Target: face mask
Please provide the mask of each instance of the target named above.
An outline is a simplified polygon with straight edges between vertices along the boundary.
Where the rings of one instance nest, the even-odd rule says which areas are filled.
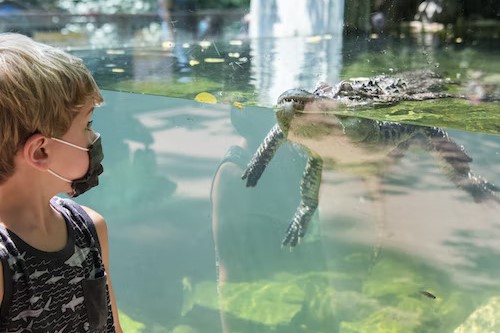
[[[49,169],[47,171],[53,175],[71,184],[73,191],[73,193],[69,196],[76,197],[92,188],[93,187],[98,185],[98,177],[103,171],[103,167],[101,163],[103,159],[103,155],[101,143],[101,138],[99,133],[95,133],[97,138],[90,144],[88,148],[84,148],[65,141],[57,138],[51,138],[54,140],[80,150],[87,151],[89,156],[89,168],[84,176],[75,180],[70,180],[61,176]]]

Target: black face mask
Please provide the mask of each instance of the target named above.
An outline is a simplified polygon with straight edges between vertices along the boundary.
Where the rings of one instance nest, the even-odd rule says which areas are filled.
[[[67,142],[61,139],[53,138],[52,139],[75,148],[87,151],[89,156],[89,168],[84,176],[75,180],[69,180],[57,174],[49,169],[48,172],[65,181],[70,183],[74,193],[68,194],[74,198],[84,193],[93,187],[97,186],[99,184],[98,177],[103,171],[103,167],[101,163],[104,158],[101,143],[101,137],[99,133],[96,133],[96,139],[90,144],[88,148],[83,148]]]
[[[72,197],[76,197],[81,194],[98,185],[98,177],[103,171],[103,167],[101,163],[104,158],[101,143],[101,139],[100,134],[96,134],[98,135],[95,141],[90,145],[88,149],[89,161],[89,168],[84,176],[78,179],[72,181],[73,194]]]

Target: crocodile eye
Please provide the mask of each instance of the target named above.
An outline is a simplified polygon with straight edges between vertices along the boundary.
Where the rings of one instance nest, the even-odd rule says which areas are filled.
[[[340,86],[340,91],[353,91],[353,88],[351,84],[347,82],[342,82]]]

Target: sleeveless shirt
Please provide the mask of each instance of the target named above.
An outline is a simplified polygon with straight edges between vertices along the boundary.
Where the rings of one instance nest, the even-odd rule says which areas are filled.
[[[66,222],[68,239],[66,245],[62,250],[54,252],[46,252],[33,248],[15,234],[4,227],[0,227],[0,260],[2,260],[4,281],[4,295],[0,310],[0,332],[67,333],[110,333],[115,332],[105,269],[102,261],[100,247],[94,223],[81,206],[71,200],[54,197],[51,201],[51,205],[62,214]]]

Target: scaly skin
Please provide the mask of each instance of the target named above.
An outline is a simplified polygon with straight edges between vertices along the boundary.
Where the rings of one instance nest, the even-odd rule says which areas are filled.
[[[403,100],[416,101],[427,99],[453,97],[443,91],[445,81],[431,71],[404,73],[399,77],[378,76],[367,80],[342,81],[335,88],[322,83],[311,93],[301,89],[292,89],[285,92],[279,97],[276,110],[277,124],[272,128],[249,163],[242,178],[247,180],[247,186],[256,186],[257,182],[277,150],[289,137],[289,132],[298,131],[293,122],[312,113],[305,107],[315,102],[320,110],[332,106],[327,102],[342,103],[352,107],[361,106],[388,106]],[[442,161],[448,176],[455,185],[470,194],[476,202],[491,200],[500,204],[500,199],[496,194],[500,189],[480,176],[473,174],[469,165],[472,160],[464,151],[463,147],[456,144],[443,129],[438,128],[356,118],[322,113],[323,121],[335,118],[334,122],[329,121],[326,133],[335,126],[340,127],[340,131],[331,130],[331,133],[340,133],[348,138],[353,145],[370,149],[382,147],[387,151],[386,156],[388,163],[394,163],[403,157],[407,149],[414,143],[424,144],[425,148],[436,153],[437,157]],[[293,143],[302,147],[309,155],[300,187],[301,200],[282,241],[282,245],[296,246],[305,234],[308,225],[318,205],[318,200],[324,156],[310,148],[307,139],[300,143],[295,134]],[[329,134],[318,134],[318,140],[323,140]]]

